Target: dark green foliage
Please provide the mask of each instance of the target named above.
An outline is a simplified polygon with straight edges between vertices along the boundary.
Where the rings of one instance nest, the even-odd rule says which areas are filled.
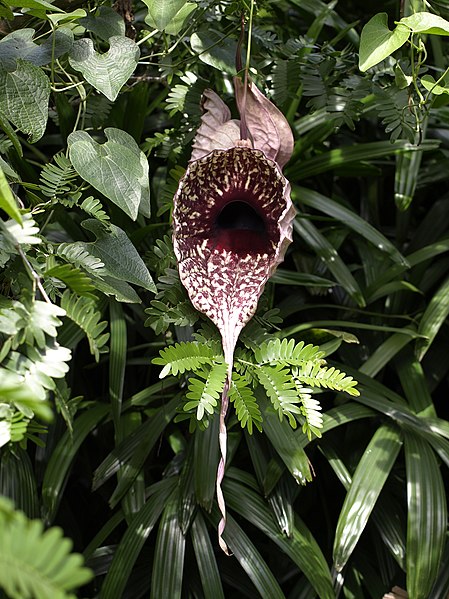
[[[448,97],[448,25],[448,1],[369,2],[306,0],[228,0],[133,2],[134,21],[121,2],[71,6],[30,0],[0,3],[0,493],[0,530],[0,594],[17,599],[122,598],[350,598],[379,599],[397,585],[412,599],[446,599],[449,591],[448,495],[449,439],[448,380],[449,302]],[[186,168],[200,117],[202,90],[213,88],[237,116],[231,82],[243,12],[248,20],[253,7],[250,77],[284,112],[296,137],[293,155],[285,170],[298,214],[286,260],[268,284],[257,311],[240,336],[233,367],[228,420],[228,455],[223,487],[229,517],[224,536],[235,557],[222,555],[215,536],[219,515],[215,494],[218,458],[218,413],[227,368],[216,328],[193,308],[178,275],[170,228],[173,195]],[[396,23],[416,13],[406,31]],[[121,48],[111,61],[110,48]]]

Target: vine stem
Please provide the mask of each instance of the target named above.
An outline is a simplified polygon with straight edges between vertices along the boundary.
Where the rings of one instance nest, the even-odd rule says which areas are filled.
[[[242,107],[240,125],[240,135],[241,139],[249,139],[247,124],[246,126],[246,103],[248,84],[248,76],[250,63],[251,51],[252,28],[254,8],[254,0],[251,0],[248,30],[248,38],[245,64],[244,83],[244,87],[242,103]],[[237,50],[238,54],[237,58],[240,63],[240,42]],[[241,40],[244,32],[244,17],[242,17],[242,31]]]

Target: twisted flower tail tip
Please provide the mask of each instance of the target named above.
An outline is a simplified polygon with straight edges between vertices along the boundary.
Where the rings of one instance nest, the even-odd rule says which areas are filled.
[[[286,250],[292,239],[292,228],[295,211],[290,198],[290,185],[282,173],[282,168],[289,159],[293,149],[293,136],[287,121],[280,111],[250,82],[243,102],[244,87],[240,79],[234,78],[237,105],[242,118],[243,110],[249,139],[240,139],[240,121],[232,119],[228,108],[215,92],[206,89],[203,96],[204,114],[193,144],[192,156],[185,174],[180,181],[174,200],[173,223],[173,242],[181,280],[195,308],[209,317],[220,331],[225,359],[229,368],[227,380],[223,391],[220,418],[219,444],[221,456],[217,473],[217,499],[222,516],[218,530],[220,547],[229,554],[228,548],[222,537],[226,522],[225,504],[221,486],[225,471],[227,438],[225,420],[229,400],[234,350],[241,330],[255,313],[258,301],[267,281],[284,258]]]

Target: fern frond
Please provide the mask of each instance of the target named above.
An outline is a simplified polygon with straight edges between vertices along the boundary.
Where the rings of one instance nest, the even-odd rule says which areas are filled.
[[[152,327],[156,334],[160,334],[166,331],[172,323],[177,326],[184,326],[193,325],[198,319],[198,314],[190,303],[187,299],[178,303],[174,307],[158,300],[153,300],[150,302],[151,306],[144,311],[149,315],[144,324]]]
[[[293,414],[301,414],[300,406],[298,406],[299,399],[297,389],[289,370],[280,365],[273,366],[263,365],[255,369],[255,373],[260,383],[264,388],[274,407],[278,412],[280,419],[286,415],[292,428],[296,428],[297,423]]]
[[[91,352],[98,363],[99,355],[108,351],[106,344],[109,338],[109,333],[102,333],[108,325],[106,321],[100,322],[101,314],[96,308],[96,304],[90,299],[86,297],[80,297],[73,294],[67,289],[63,295],[61,301],[61,306],[66,312],[66,316],[82,329],[88,340]]]
[[[104,267],[104,263],[97,257],[92,255],[86,250],[84,246],[76,242],[74,243],[60,243],[57,249],[57,255],[63,258],[76,267],[84,269],[89,273],[97,277],[101,277]]]
[[[318,400],[313,398],[311,389],[303,386],[299,380],[295,379],[295,381],[301,405],[300,411],[304,419],[302,430],[311,441],[313,435],[319,438],[322,436],[320,430],[323,426],[323,419],[321,411],[321,406]]]
[[[334,367],[327,367],[315,362],[309,361],[300,368],[293,370],[293,375],[297,380],[306,385],[314,387],[322,387],[338,391],[342,391],[356,397],[360,395],[359,391],[355,388],[358,383],[350,376]]]
[[[200,81],[194,73],[188,71],[180,78],[184,83],[173,86],[169,93],[166,102],[171,117],[178,112],[189,115],[189,117],[199,121],[201,114],[201,97],[206,85],[206,81]]]
[[[160,351],[160,356],[153,359],[151,363],[164,366],[158,378],[163,378],[169,374],[175,375],[183,374],[187,371],[194,371],[198,370],[204,365],[212,365],[215,360],[221,360],[223,356],[220,345],[216,343],[209,344],[194,342],[181,342],[165,348]]]
[[[190,378],[186,398],[190,400],[183,407],[184,411],[196,410],[196,416],[197,420],[202,420],[205,413],[212,415],[215,407],[217,407],[219,398],[223,390],[225,380],[227,372],[227,364],[223,362],[221,363],[215,363],[210,370],[200,370],[195,373],[201,378]]]
[[[253,434],[253,424],[262,433],[262,416],[257,401],[247,380],[242,376],[234,372],[232,378],[232,383],[229,397],[234,406],[237,416],[242,428],[247,428],[249,434]]]
[[[81,203],[79,207],[88,214],[94,218],[103,222],[109,221],[110,219],[109,215],[104,211],[101,202],[97,199],[91,196],[90,196]]]
[[[292,100],[297,92],[299,86],[301,82],[301,66],[298,60],[288,59],[290,60],[278,59],[274,63],[272,74],[272,82],[273,98],[276,104],[281,107],[287,102]]]
[[[43,523],[39,520],[29,520],[23,513],[14,510],[11,502],[0,498],[0,524],[2,535],[0,550],[0,586],[11,599],[51,598],[56,599],[68,599],[74,596],[70,591],[87,583],[92,577],[92,572],[83,566],[83,558],[80,554],[71,553],[72,542],[63,536],[62,528],[53,527],[45,531]]]
[[[42,193],[48,197],[53,197],[66,194],[73,189],[71,183],[79,176],[68,159],[62,152],[53,157],[55,164],[51,163],[45,164],[40,175],[40,182],[39,186]]]
[[[88,276],[78,268],[70,264],[61,264],[63,265],[58,265],[51,268],[45,272],[45,276],[56,278],[62,281],[76,293],[88,297],[92,299],[96,299],[95,293],[95,288],[89,276]]]
[[[294,339],[285,339],[281,340],[277,338],[263,343],[260,347],[256,349],[254,353],[257,363],[262,364],[272,364],[281,363],[293,365],[300,365],[310,361],[321,364],[325,363],[322,359],[325,354],[320,348],[311,344],[305,345],[303,341],[296,344]]]

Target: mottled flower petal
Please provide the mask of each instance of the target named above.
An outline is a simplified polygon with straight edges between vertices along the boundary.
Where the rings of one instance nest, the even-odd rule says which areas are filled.
[[[229,109],[217,94],[212,90],[206,89],[203,94],[202,102],[204,113],[193,143],[192,150],[191,161],[201,158],[216,149],[221,149],[225,150],[235,146],[240,138],[240,128],[239,121],[235,120],[231,120],[231,114]]]
[[[255,149],[262,150],[268,158],[276,162],[282,169],[291,157],[294,141],[290,126],[282,113],[262,94],[254,83],[249,82],[245,100],[245,87],[240,78],[234,77],[234,85],[237,104],[240,114],[245,113],[246,124],[251,135]]]
[[[190,164],[176,194],[173,218],[176,233],[174,243],[181,279],[195,307],[214,321],[222,335],[226,361],[231,360],[236,342],[241,330],[255,312],[258,300],[269,277],[282,259],[291,236],[292,207],[288,197],[289,185],[274,162],[266,159],[262,152],[244,148],[236,147],[226,151],[217,150]]]

